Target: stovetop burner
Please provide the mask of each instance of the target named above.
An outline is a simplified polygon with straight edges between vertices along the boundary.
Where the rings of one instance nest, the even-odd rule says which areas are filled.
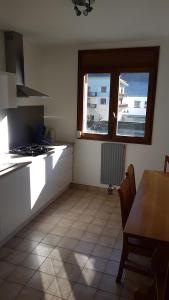
[[[17,147],[13,149],[9,150],[9,152],[10,154],[14,154],[26,156],[35,156],[47,153],[48,152],[53,149],[52,148],[47,147],[43,145],[38,145],[34,144],[36,145],[30,145],[19,147]]]

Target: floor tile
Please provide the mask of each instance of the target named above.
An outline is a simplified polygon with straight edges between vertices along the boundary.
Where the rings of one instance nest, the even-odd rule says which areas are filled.
[[[39,242],[44,238],[46,234],[43,233],[35,230],[27,230],[23,235],[24,238],[30,240],[34,241]]]
[[[91,256],[87,262],[85,266],[86,268],[97,271],[102,272],[104,272],[105,269],[107,264],[107,260],[97,257]]]
[[[14,265],[4,261],[0,261],[0,278],[2,279],[4,279],[17,267]]]
[[[113,295],[110,293],[105,292],[101,291],[97,291],[95,296],[94,300],[118,300],[120,299],[119,296],[115,295]]]
[[[49,294],[45,293],[41,299],[42,300],[59,300],[60,299],[61,300],[62,298]]]
[[[123,238],[121,224],[120,204],[118,194],[114,192],[111,197],[95,188],[88,190],[82,185],[80,189],[70,189],[66,191],[50,205],[11,239],[0,250],[0,300],[60,300],[92,300],[114,300],[133,300],[133,292],[136,287],[146,287],[148,283],[147,279],[136,274],[125,270],[123,276],[121,285],[117,285],[115,281],[121,255],[121,251]]]
[[[54,281],[52,282],[47,291],[47,293],[48,293],[61,298],[62,299],[68,299],[68,298],[71,293],[73,289],[73,283],[70,283],[67,279],[55,277]]]
[[[87,262],[89,258],[90,257],[86,254],[82,254],[74,251],[75,252],[70,252],[72,253],[68,256],[67,261],[69,263],[79,266],[80,269],[82,269],[85,265]]]
[[[103,275],[103,273],[97,272],[96,271],[85,268],[82,271],[81,275],[78,281],[78,282],[87,286],[93,287],[97,288],[100,282],[101,278]]]
[[[102,219],[99,217],[95,217],[97,218],[93,218],[92,223],[94,225],[106,225],[107,221],[107,217],[106,219]]]
[[[92,253],[93,256],[97,256],[101,258],[108,259],[111,257],[112,252],[112,248],[101,246],[96,245]]]
[[[71,238],[63,237],[59,243],[59,244],[58,246],[69,250],[73,250],[76,246],[78,244],[78,240],[76,239]]]
[[[93,242],[91,243],[96,243],[99,237],[99,234],[93,233],[86,231],[85,231],[81,238],[82,241]]]
[[[78,219],[77,221],[73,223],[72,228],[75,228],[85,230],[87,228],[88,224],[80,221]]]
[[[68,256],[71,254],[71,251],[69,250],[57,247],[58,248],[56,248],[51,252],[49,256],[51,259],[63,261],[63,262],[67,261]]]
[[[18,266],[7,278],[8,281],[14,282],[22,284],[26,284],[26,283],[33,275],[35,271],[21,266]]]
[[[6,259],[11,253],[12,251],[12,249],[8,247],[3,246],[5,247],[0,248],[0,260]]]
[[[50,255],[50,254],[53,250],[54,248],[52,246],[41,243],[39,243],[37,247],[32,250],[32,253],[39,255],[44,256],[46,257]]]
[[[93,218],[94,217],[86,214],[81,214],[79,219],[80,221],[88,224],[92,222]]]
[[[65,237],[65,233],[69,230],[68,229],[67,227],[61,227],[57,225],[50,231],[51,234],[55,234],[63,237],[64,235]]]
[[[42,243],[47,244],[53,246],[57,246],[61,239],[61,236],[58,236],[54,234],[47,234],[46,236],[42,241]]]
[[[99,288],[100,289],[107,292],[110,292],[116,295],[120,295],[121,293],[121,286],[118,284],[116,284],[115,277],[108,275],[103,275],[103,276],[100,283]]]
[[[41,272],[37,271],[29,281],[27,284],[27,286],[35,289],[43,291],[47,291],[48,288],[53,281],[54,280],[54,276],[52,276],[48,274]]]
[[[16,299],[16,297],[23,288],[23,286],[15,283],[5,282],[0,286],[0,299],[3,300],[12,300]]]
[[[101,235],[98,240],[97,243],[99,245],[110,247],[113,247],[114,245],[116,240],[113,238],[111,238],[107,236]]]
[[[77,282],[80,275],[81,274],[81,270],[78,265],[74,265],[69,263],[65,263],[58,274],[57,273],[58,277],[60,277],[68,280]]]
[[[73,290],[71,294],[68,298],[68,300],[78,300],[76,299],[83,300],[93,300],[96,293],[96,289],[91,287],[87,287],[83,285],[79,284],[75,284],[75,287],[74,285]]]
[[[46,257],[33,254],[30,254],[22,263],[22,265],[29,268],[37,270],[35,269],[37,269],[41,266],[45,259],[45,258]]]
[[[22,241],[23,243],[23,239],[18,237],[14,237],[10,239],[5,245],[5,246],[13,249],[17,247]]]
[[[14,264],[18,265],[22,263],[25,258],[29,255],[28,252],[21,251],[17,250],[12,250],[11,254],[6,258],[7,261]]]
[[[70,238],[81,239],[82,236],[84,232],[84,230],[75,228],[70,228],[70,230],[64,235]]]
[[[103,232],[104,226],[99,225],[89,224],[87,228],[87,231],[98,234],[101,234],[102,230]]]
[[[104,272],[107,274],[115,276],[117,276],[118,271],[119,267],[119,263],[114,261],[108,261],[106,268]]]
[[[120,262],[121,256],[121,250],[115,249],[114,248],[111,256],[110,259],[111,260],[115,261]]]
[[[42,299],[43,293],[44,292],[40,291],[27,287],[24,287],[22,291],[20,292],[16,298],[16,300],[38,300]]]
[[[30,228],[32,230],[40,231],[41,232],[45,234],[45,233],[49,233],[52,229],[54,226],[54,225],[49,223],[37,222],[38,223],[34,223]]]
[[[76,248],[75,249],[77,252],[87,254],[91,254],[91,253],[95,246],[95,244],[83,241],[79,241],[77,244]]]
[[[58,273],[61,269],[63,265],[63,262],[62,262],[58,260],[53,260],[50,258],[46,258],[46,259],[40,267],[39,269],[40,271],[54,276],[55,275],[59,274]]]
[[[37,248],[38,242],[24,239],[23,241],[19,243],[16,247],[17,250],[23,250],[21,251],[31,252],[36,246]]]

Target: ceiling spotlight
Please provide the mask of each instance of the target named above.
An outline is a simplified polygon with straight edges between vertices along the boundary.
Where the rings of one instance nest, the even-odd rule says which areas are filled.
[[[82,13],[83,11],[83,15],[86,16],[93,10],[93,7],[90,5],[93,5],[95,1],[96,0],[72,0],[72,1],[74,5],[74,9],[76,13],[77,16],[80,16]],[[79,7],[84,7],[85,9],[83,10]]]
[[[80,16],[81,14],[81,12],[75,4],[74,9],[75,11],[77,16]]]

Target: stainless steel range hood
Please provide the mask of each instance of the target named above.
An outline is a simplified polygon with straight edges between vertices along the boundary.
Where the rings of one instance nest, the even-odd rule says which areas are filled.
[[[6,33],[5,31],[5,44],[6,64],[6,71],[11,73],[15,73],[16,75],[17,96],[18,97],[29,97],[33,96],[38,97],[48,97],[48,96],[40,92],[25,86],[24,62],[23,42],[23,38],[22,34],[15,32],[11,31],[7,31]]]

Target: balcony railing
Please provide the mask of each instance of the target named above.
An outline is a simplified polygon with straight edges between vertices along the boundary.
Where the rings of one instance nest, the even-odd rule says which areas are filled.
[[[88,92],[88,97],[96,97],[97,96],[97,92]]]
[[[89,103],[87,105],[88,108],[96,108],[97,106],[97,104],[93,104]]]

